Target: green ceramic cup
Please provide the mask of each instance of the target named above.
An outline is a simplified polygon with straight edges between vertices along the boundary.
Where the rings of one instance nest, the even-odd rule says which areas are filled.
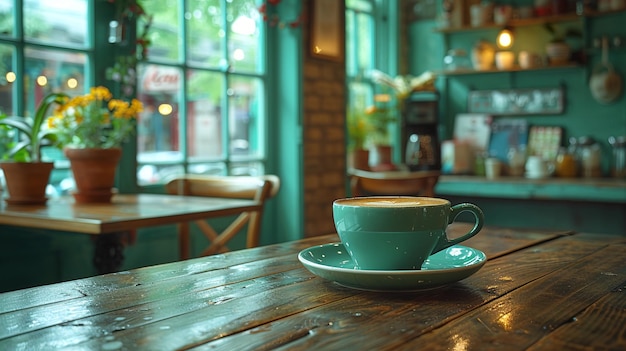
[[[484,224],[484,216],[482,210],[474,204],[463,203],[452,206],[448,200],[428,197],[384,196],[365,197],[338,199],[333,202],[333,214],[335,226],[341,240],[358,269],[371,270],[419,270],[424,262],[430,255],[466,240],[477,234]],[[475,219],[473,228],[464,235],[451,239],[446,235],[446,228],[460,213],[466,211],[472,213]]]

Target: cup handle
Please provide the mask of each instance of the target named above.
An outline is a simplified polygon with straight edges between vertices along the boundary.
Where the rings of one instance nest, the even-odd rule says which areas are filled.
[[[450,240],[446,234],[442,236],[431,253],[433,254],[449,247],[460,243],[476,235],[482,228],[484,224],[484,215],[482,210],[476,205],[469,203],[460,203],[462,204],[453,205],[450,209],[448,224],[452,223],[461,212],[471,212],[474,216],[475,220],[473,228],[467,233],[459,237]]]

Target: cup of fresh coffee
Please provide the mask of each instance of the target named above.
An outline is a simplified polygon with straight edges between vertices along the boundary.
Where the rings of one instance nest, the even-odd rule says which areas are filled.
[[[392,196],[373,196],[338,199],[333,202],[333,213],[334,223],[341,241],[354,262],[357,269],[370,270],[419,270],[424,262],[430,255],[471,238],[480,231],[484,223],[484,215],[479,207],[470,203],[464,203],[453,205],[447,200],[438,198],[426,197]],[[463,212],[468,212],[474,215],[474,224],[470,231],[455,238],[449,238],[446,233],[446,228]]]

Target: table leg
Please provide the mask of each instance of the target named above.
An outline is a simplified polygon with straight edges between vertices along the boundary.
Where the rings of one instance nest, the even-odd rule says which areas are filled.
[[[93,262],[99,274],[105,274],[119,271],[124,259],[124,244],[121,238],[129,234],[126,232],[115,232],[113,233],[103,234],[95,236],[95,240],[94,245],[95,249]]]

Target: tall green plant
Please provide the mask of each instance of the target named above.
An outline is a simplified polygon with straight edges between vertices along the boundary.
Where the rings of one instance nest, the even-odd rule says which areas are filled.
[[[349,150],[363,149],[369,132],[370,132],[370,126],[368,122],[364,111],[361,111],[355,108],[351,108],[348,113],[347,119],[348,141]]]
[[[51,145],[55,138],[54,134],[50,130],[43,128],[43,124],[46,120],[46,114],[51,105],[55,103],[61,105],[65,103],[69,97],[63,93],[52,93],[43,98],[32,119],[18,116],[8,116],[4,115],[0,116],[0,126],[5,126],[14,129],[20,133],[17,142],[11,145],[4,155],[3,159],[11,159],[22,162],[41,162],[41,147],[47,145]]]

